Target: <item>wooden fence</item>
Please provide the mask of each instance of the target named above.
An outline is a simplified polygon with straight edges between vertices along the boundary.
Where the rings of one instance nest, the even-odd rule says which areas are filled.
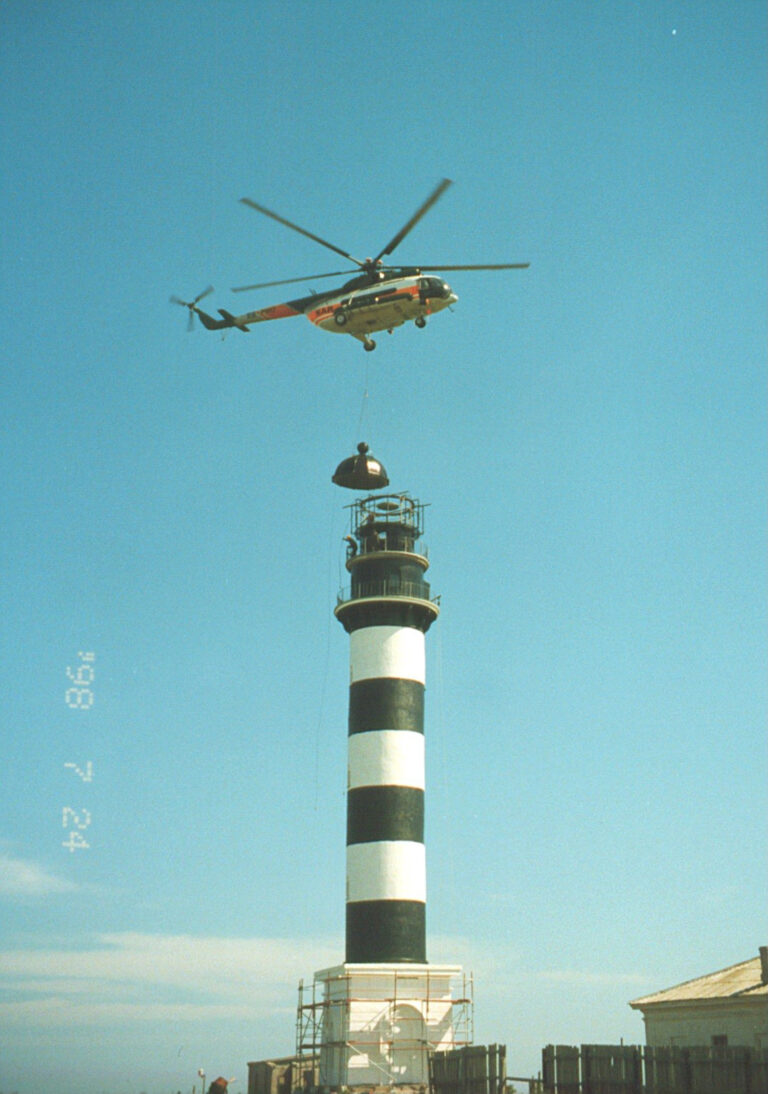
[[[587,1045],[575,1046],[549,1045],[542,1052],[542,1075],[545,1094],[768,1094],[768,1049],[756,1050],[745,1047],[672,1047]]]
[[[435,1052],[429,1056],[429,1074],[430,1094],[505,1094],[506,1078],[506,1046],[502,1045],[468,1046],[452,1050]]]

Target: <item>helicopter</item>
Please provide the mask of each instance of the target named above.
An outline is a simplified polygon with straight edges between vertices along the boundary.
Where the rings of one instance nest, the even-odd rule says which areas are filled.
[[[172,295],[171,302],[189,309],[189,330],[194,324],[195,315],[207,330],[237,329],[248,333],[252,324],[270,320],[305,315],[316,328],[329,332],[348,334],[360,341],[366,351],[373,351],[377,344],[369,335],[386,329],[390,334],[397,327],[412,320],[418,328],[425,328],[428,317],[450,307],[459,299],[445,280],[434,274],[451,271],[526,269],[530,263],[478,264],[421,264],[414,266],[397,266],[383,263],[383,259],[391,254],[453,182],[444,177],[406,223],[376,256],[359,260],[346,251],[247,197],[239,200],[248,207],[309,238],[351,262],[357,269],[309,275],[302,277],[236,287],[231,290],[236,293],[353,274],[342,286],[237,315],[222,308],[218,309],[220,318],[215,318],[199,308],[199,303],[215,290],[209,286],[189,302]]]

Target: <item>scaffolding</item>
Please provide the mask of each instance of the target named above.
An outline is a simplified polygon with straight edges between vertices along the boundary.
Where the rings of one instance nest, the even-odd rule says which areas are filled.
[[[446,1051],[473,1045],[473,975],[459,972],[447,978],[444,972],[431,975],[427,965],[417,971],[406,968],[391,970],[379,990],[372,984],[361,994],[360,976],[316,974],[310,991],[301,980],[299,984],[296,1029],[296,1056],[299,1061],[319,1061],[318,1087],[363,1086],[393,1087],[407,1085],[424,1085],[428,1082],[428,1057],[435,1051]],[[346,1070],[353,1060],[365,1060],[366,1076],[358,1085],[351,1081],[339,1082],[340,1069]]]

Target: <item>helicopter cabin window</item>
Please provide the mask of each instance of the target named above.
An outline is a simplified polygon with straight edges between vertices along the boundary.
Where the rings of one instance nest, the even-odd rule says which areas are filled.
[[[376,296],[372,294],[366,294],[364,295],[356,295],[351,302],[351,307],[362,307],[367,306],[375,302]]]
[[[383,288],[379,289],[375,292],[358,295],[353,299],[351,307],[362,307],[375,304],[381,297],[393,294],[398,290],[393,287],[388,288]]]

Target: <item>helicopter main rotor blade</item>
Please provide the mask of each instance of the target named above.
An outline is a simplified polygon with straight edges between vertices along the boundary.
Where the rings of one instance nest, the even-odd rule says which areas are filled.
[[[503,264],[469,264],[427,265],[419,264],[417,268],[421,270],[438,271],[467,270],[495,270],[518,269],[526,269],[530,267],[530,263],[525,263]]]
[[[437,186],[410,219],[376,257],[373,261],[375,263],[385,255],[389,255],[399,244],[425,214],[436,202],[448,187],[452,184],[452,180],[444,178]]]
[[[365,264],[347,252],[331,243],[291,222],[285,218],[246,197],[240,199],[242,203],[309,238],[344,257],[362,268]]]
[[[236,287],[231,289],[232,292],[242,292],[283,285],[307,281],[312,281],[323,278],[345,276],[358,271],[340,271],[329,273],[309,275],[302,277]]]

